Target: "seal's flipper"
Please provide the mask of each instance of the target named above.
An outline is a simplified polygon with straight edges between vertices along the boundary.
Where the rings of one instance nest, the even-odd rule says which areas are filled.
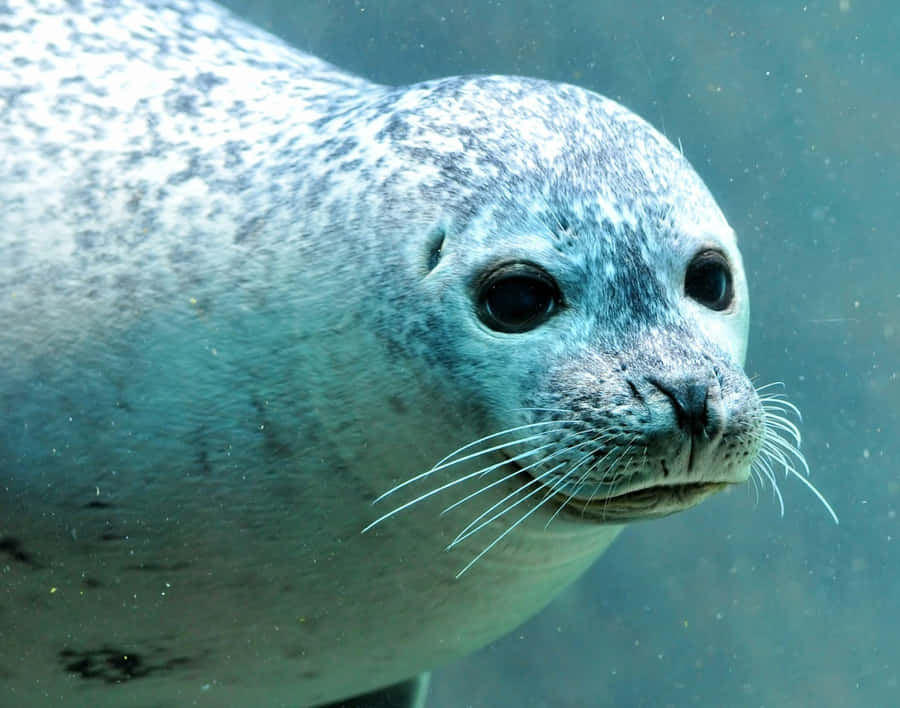
[[[426,673],[416,678],[334,703],[328,704],[319,708],[424,708],[430,675]]]

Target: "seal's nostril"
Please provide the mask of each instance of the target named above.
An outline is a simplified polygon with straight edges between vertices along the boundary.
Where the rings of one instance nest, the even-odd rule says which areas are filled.
[[[708,406],[709,394],[709,387],[707,383],[693,378],[668,380],[657,377],[648,377],[647,380],[668,398],[672,404],[678,426],[693,438],[708,438],[712,436]]]

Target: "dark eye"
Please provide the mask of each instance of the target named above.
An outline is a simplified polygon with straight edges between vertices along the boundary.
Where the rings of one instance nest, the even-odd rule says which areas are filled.
[[[724,256],[716,251],[708,250],[697,254],[689,265],[685,277],[685,294],[699,303],[715,311],[723,311],[731,305],[734,295],[732,277],[730,267]]]
[[[559,307],[560,295],[556,283],[546,272],[529,264],[511,264],[498,269],[484,278],[480,286],[477,300],[479,317],[490,328],[500,332],[519,333],[531,330],[544,322]]]

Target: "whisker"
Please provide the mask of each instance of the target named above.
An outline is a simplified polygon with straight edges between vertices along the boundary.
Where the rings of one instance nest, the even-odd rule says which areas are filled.
[[[378,496],[372,503],[375,504],[397,491],[426,477],[433,473],[479,456],[500,450],[510,446],[542,438],[550,431],[544,431],[537,434],[514,440],[469,454],[456,459],[451,459],[456,455],[482,442],[526,428],[542,425],[575,423],[579,421],[547,421],[539,423],[534,423],[509,429],[487,436],[458,448],[443,458],[428,470],[412,477],[397,485]]]
[[[595,487],[587,502],[590,503],[599,490],[601,485],[605,483],[605,479],[612,474],[616,466],[623,457],[628,453],[639,435],[635,435],[624,450],[609,466],[601,479]],[[604,511],[609,502],[615,495],[617,485],[615,483],[604,501]]]
[[[592,467],[589,465],[587,469],[579,476],[578,480],[574,483],[572,491],[568,495],[566,499],[556,510],[545,525],[545,530],[550,524],[577,495],[584,484],[584,481],[591,471]],[[585,461],[589,460],[594,451],[582,457],[566,474],[566,477],[572,477],[574,473]]]
[[[484,524],[480,525],[469,533],[470,529],[497,508],[516,496],[524,489],[541,480],[566,464],[565,462],[537,476],[521,487],[513,491],[484,511],[467,525],[456,537],[450,547],[479,530]],[[510,478],[521,471],[525,472],[560,454],[564,454],[581,446],[593,443],[595,438],[568,446],[554,453],[547,455],[522,469],[508,475],[502,480],[498,480],[480,489],[461,500],[448,507],[445,511],[457,506],[468,499]],[[511,505],[497,516],[503,514],[515,505]],[[599,435],[596,439],[602,439],[603,435]],[[492,517],[487,523],[498,517]],[[567,478],[568,473],[562,477]]]
[[[808,479],[791,468],[789,471],[806,486],[811,491],[827,510],[831,516],[835,524],[839,524],[839,520],[837,514],[824,496]]]
[[[765,473],[765,476],[771,484],[773,490],[773,494],[778,502],[781,516],[784,517],[785,508],[783,499],[774,471],[770,468],[768,456],[765,460],[761,457],[757,459]],[[766,454],[761,451],[761,455]]]
[[[441,513],[442,515],[448,512],[480,494],[516,476],[521,472],[527,472],[537,466],[542,464],[548,460],[567,453],[579,447],[589,444],[602,437],[580,442],[560,449],[524,467],[519,468],[499,479],[486,485],[448,506]],[[518,458],[511,458],[485,469],[484,473],[491,471],[491,468],[504,465],[508,462],[516,460]],[[545,445],[530,451],[529,454],[548,447],[553,445]]]
[[[760,499],[760,488],[761,480],[759,483],[757,480],[757,475],[759,474],[755,469],[751,468],[751,472],[750,479],[755,496],[755,506],[758,506]]]
[[[519,445],[523,443],[542,438],[551,433],[556,432],[553,430],[545,431],[532,435],[489,447],[455,459],[449,459],[472,445],[471,443],[461,448],[447,456],[433,466],[428,472],[435,472],[488,453],[497,451],[515,445]],[[560,425],[560,430],[564,430],[567,423],[575,423],[578,421],[547,421],[546,424],[552,423],[556,423]]]
[[[784,516],[784,502],[778,487],[773,465],[777,465],[783,469],[786,475],[800,480],[813,494],[825,508],[835,523],[840,523],[837,514],[824,496],[808,478],[810,474],[809,466],[800,449],[801,433],[796,423],[787,416],[792,416],[802,422],[802,415],[798,408],[780,392],[760,395],[761,392],[776,386],[783,386],[782,382],[776,382],[755,388],[763,408],[764,422],[764,429],[761,435],[759,454],[751,466],[752,472],[758,475],[760,482],[770,481],[779,503],[781,515]]]
[[[611,500],[617,495],[617,489],[619,485],[619,482],[615,482],[609,492],[604,499],[604,516]],[[628,452],[628,447],[609,467],[606,474],[612,474],[622,457]],[[598,483],[589,499],[591,499],[596,494],[600,487]]]
[[[788,456],[796,459],[802,466],[806,475],[809,476],[809,468],[805,458],[796,447],[773,432],[770,436],[763,440],[761,451],[767,451],[773,456],[777,456],[780,462],[787,464]]]
[[[548,444],[530,449],[511,458],[493,464],[485,468],[481,468],[453,480],[422,494],[407,502],[396,507],[378,518],[365,527],[361,532],[364,533],[383,521],[414,505],[451,487],[478,476],[482,476],[488,472],[504,465],[532,455],[541,450],[555,445],[555,443]],[[410,482],[408,481],[382,495],[382,497],[394,492],[402,486],[406,486]],[[421,478],[432,472],[430,470],[427,474],[419,475],[413,480]]]
[[[613,446],[603,457],[595,461],[584,471],[575,484],[573,490],[548,521],[545,527],[549,526],[550,522],[561,512],[563,508],[575,498],[581,490],[584,485],[584,480],[595,470],[614,452],[620,448],[620,446]],[[571,474],[583,462],[580,460],[578,464],[569,471]],[[587,502],[588,504],[592,501],[593,493]],[[581,459],[589,459],[590,455]]]
[[[764,455],[761,453],[754,462],[754,470],[759,477],[760,482],[763,488],[765,488],[767,479],[772,485],[777,485],[777,480],[769,462],[768,455]]]
[[[431,469],[431,471],[435,470],[452,458],[458,454],[475,446],[487,441],[522,430],[543,426],[552,425],[577,424],[582,422],[577,420],[564,420],[560,421],[552,420],[540,421],[521,425],[499,431],[470,442],[456,449],[437,462]]]
[[[504,538],[540,508],[549,499],[556,494],[555,488],[551,487],[543,499],[539,502],[531,509],[524,514],[508,528],[501,533],[465,566],[455,577],[458,578],[463,574]],[[530,497],[544,487],[540,487],[528,495]],[[567,476],[564,476],[560,479],[565,480]],[[505,514],[508,509],[501,512]]]
[[[512,492],[480,515],[472,522],[446,547],[448,551],[480,530],[505,514],[540,491],[553,489],[560,481],[555,482],[553,486],[549,487],[541,483],[542,479],[550,475],[555,471],[567,463],[563,462],[532,479],[526,484]],[[536,485],[535,489],[520,499],[480,523],[477,523],[493,510],[532,485]],[[551,496],[556,493],[552,491]],[[560,479],[564,480],[565,476]]]
[[[784,382],[779,381],[775,381],[759,386],[754,389],[758,396],[761,392],[770,388],[777,387],[784,388],[785,386]],[[781,394],[774,394],[777,395],[783,395]]]
[[[794,441],[794,445],[799,445],[801,441],[801,435],[798,427],[789,420],[782,416],[766,412],[765,417],[766,427],[773,428],[783,431],[792,437]]]

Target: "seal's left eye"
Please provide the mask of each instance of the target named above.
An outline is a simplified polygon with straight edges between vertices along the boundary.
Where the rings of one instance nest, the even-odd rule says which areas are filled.
[[[699,303],[715,311],[724,311],[732,304],[734,298],[733,281],[730,267],[725,257],[717,251],[708,250],[698,253],[689,265],[685,277],[685,294]]]
[[[481,285],[478,298],[478,313],[483,322],[490,328],[500,332],[519,333],[531,330],[543,323],[557,308],[560,298],[559,291],[553,279],[544,271],[528,264],[513,264],[499,269],[488,276]]]

